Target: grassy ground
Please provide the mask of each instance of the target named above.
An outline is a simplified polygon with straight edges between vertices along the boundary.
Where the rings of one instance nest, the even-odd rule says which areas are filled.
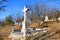
[[[38,26],[38,28],[40,28],[43,27],[44,25],[47,25],[48,27],[47,30],[51,30],[52,28],[56,27],[56,31],[57,31],[57,36],[60,36],[60,23],[57,23],[57,22],[47,22],[42,24],[42,25],[38,25],[37,23],[34,23],[34,24],[32,23],[34,25],[31,25],[31,26],[36,28]],[[0,37],[0,40],[3,40],[1,38],[2,37],[3,39],[7,37],[11,33],[12,28],[21,28],[19,26],[6,26],[6,27],[0,27],[0,36],[2,36]],[[56,38],[57,40],[60,40],[60,38]],[[48,40],[49,38],[47,38]],[[52,38],[50,38],[52,40]],[[55,35],[54,35],[55,36]],[[4,38],[3,37],[4,37]]]

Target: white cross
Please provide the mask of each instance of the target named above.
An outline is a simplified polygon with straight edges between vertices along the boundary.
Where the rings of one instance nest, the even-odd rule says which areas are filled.
[[[23,11],[25,14],[28,10],[28,9],[25,5]]]

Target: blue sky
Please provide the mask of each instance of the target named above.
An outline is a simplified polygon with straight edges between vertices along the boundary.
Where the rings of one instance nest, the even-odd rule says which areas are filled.
[[[58,9],[59,11],[60,9],[60,0],[8,0],[8,2],[4,4],[8,5],[7,6],[5,9],[7,10],[3,12],[0,12],[0,19],[2,19],[6,18],[6,16],[10,15],[11,13],[11,15],[18,12],[22,15],[21,16],[23,15],[22,11],[24,6],[27,5],[32,4],[30,5],[34,5],[37,1],[38,2],[42,4],[44,2],[48,8],[51,7],[53,8],[54,7]]]

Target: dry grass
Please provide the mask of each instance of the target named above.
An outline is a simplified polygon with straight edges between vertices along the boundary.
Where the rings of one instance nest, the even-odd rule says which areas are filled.
[[[37,22],[33,22],[29,25],[33,28],[40,28],[44,26],[44,25],[48,25],[48,26],[47,30],[51,30],[52,28],[56,27],[56,33],[60,36],[60,27],[60,23],[54,22],[48,22],[41,24],[43,25],[38,25],[38,23]],[[9,35],[13,27],[14,28],[20,28],[22,26],[18,27],[20,26],[8,26],[0,28],[0,35],[4,35],[2,36],[6,35],[6,37]],[[51,38],[51,40],[52,40],[52,39]],[[60,40],[60,39],[59,38],[59,40]],[[58,34],[58,33],[59,33],[59,34]]]

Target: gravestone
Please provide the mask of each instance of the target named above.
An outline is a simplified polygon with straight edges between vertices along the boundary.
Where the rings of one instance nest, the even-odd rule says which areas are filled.
[[[44,23],[45,22],[49,21],[47,14],[45,17]]]
[[[23,13],[24,11],[24,19],[22,23],[22,27],[21,32],[23,33],[24,37],[21,39],[26,40],[26,34],[27,30],[29,27],[29,23],[27,15],[27,12],[30,10],[26,7],[28,6],[24,6]]]

